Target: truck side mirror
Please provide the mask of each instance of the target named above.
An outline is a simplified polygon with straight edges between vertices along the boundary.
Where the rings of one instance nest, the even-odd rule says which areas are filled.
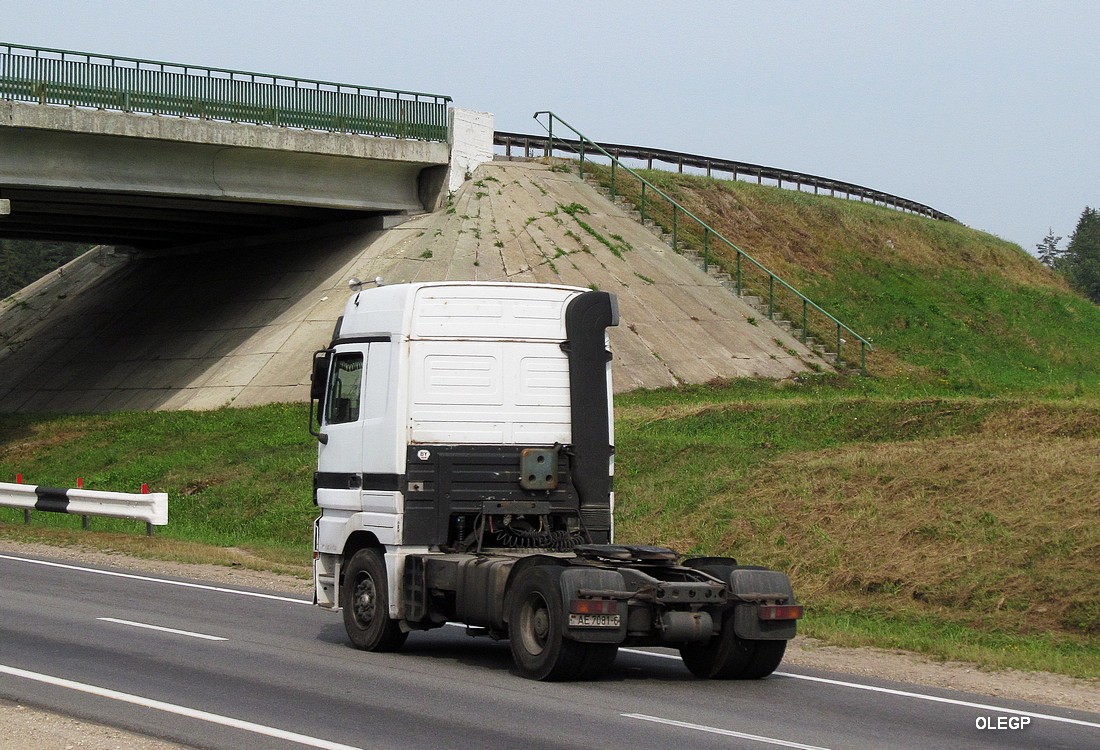
[[[314,352],[313,364],[311,376],[309,428],[311,436],[321,437],[321,433],[315,430],[314,404],[316,401],[316,424],[320,425],[325,406],[325,398],[328,374],[332,351],[327,349]]]
[[[311,376],[311,387],[310,396],[312,400],[322,402],[324,398],[327,377],[331,354],[331,350],[321,350],[314,353],[312,373]]]

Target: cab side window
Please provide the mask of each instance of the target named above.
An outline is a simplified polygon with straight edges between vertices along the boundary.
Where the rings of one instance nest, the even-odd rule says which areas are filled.
[[[362,353],[342,353],[335,356],[334,363],[325,405],[325,423],[336,424],[358,421],[360,412],[364,364],[364,359]]]

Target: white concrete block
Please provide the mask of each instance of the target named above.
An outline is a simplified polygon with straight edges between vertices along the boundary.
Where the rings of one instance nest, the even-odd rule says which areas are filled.
[[[493,157],[494,117],[492,113],[456,108],[450,108],[449,113],[451,122],[450,127],[453,138],[448,188],[451,192],[457,190],[465,180],[465,175],[472,172],[481,164],[492,161]]]

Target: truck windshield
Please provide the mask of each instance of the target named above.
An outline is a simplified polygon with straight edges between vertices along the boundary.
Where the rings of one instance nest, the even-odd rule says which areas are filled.
[[[362,353],[343,353],[336,355],[330,380],[325,406],[325,422],[330,425],[357,421],[360,413],[363,367],[364,362]]]

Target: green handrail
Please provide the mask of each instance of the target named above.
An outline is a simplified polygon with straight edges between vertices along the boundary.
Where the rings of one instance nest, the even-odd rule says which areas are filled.
[[[614,194],[614,170],[616,166],[634,176],[641,184],[642,203],[641,214],[644,220],[647,188],[668,202],[672,208],[672,237],[673,249],[677,250],[679,217],[680,213],[696,223],[703,232],[704,241],[704,269],[709,265],[709,242],[707,238],[712,235],[736,252],[736,289],[739,297],[742,292],[742,259],[746,260],[768,276],[769,289],[768,310],[769,319],[774,317],[775,284],[779,284],[801,300],[803,307],[801,337],[804,344],[807,337],[807,312],[811,307],[836,325],[837,360],[841,358],[842,332],[846,331],[860,343],[860,370],[866,375],[866,351],[875,351],[872,343],[792,286],[664,192],[560,117],[547,109],[533,114],[537,122],[542,115],[548,116],[548,123],[544,126],[550,135],[546,156],[553,156],[553,124],[555,120],[573,132],[580,144],[580,172],[583,177],[584,161],[584,146],[586,142],[610,160],[612,165],[612,194]]]
[[[448,140],[447,96],[190,65],[20,45],[0,42],[0,98],[135,112],[443,142]]]

